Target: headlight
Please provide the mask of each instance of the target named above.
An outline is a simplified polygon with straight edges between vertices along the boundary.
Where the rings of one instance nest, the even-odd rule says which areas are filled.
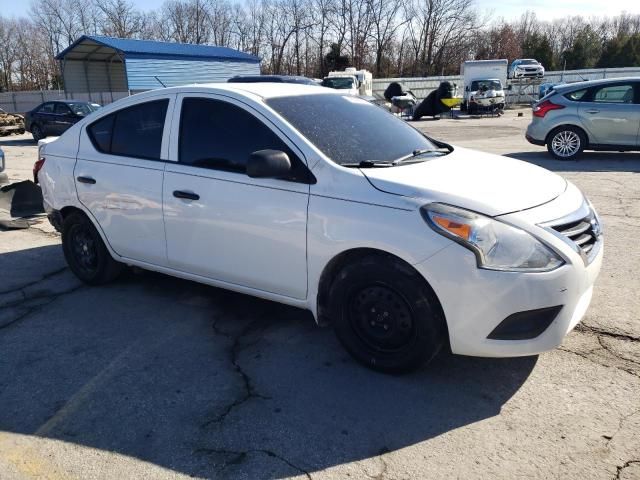
[[[472,251],[476,255],[478,267],[492,270],[542,272],[556,269],[565,262],[553,251],[533,236],[521,229],[477,213],[443,204],[434,203],[421,207],[421,212],[430,227],[435,231],[453,240]]]

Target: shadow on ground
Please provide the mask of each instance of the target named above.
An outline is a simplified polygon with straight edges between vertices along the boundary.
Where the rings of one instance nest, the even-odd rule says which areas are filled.
[[[533,152],[530,151],[526,152],[521,152],[505,154],[505,156],[529,162],[553,171],[574,172],[629,172],[636,173],[640,172],[640,153],[602,152],[583,152],[578,160],[568,161],[562,161],[553,159],[548,153],[540,151]]]
[[[11,288],[1,299],[13,294],[17,299],[4,305],[5,312],[20,314],[0,330],[0,431],[50,438],[141,459],[180,473],[211,478],[278,478],[320,470],[410,446],[460,427],[495,416],[527,379],[538,358],[480,359],[442,354],[425,370],[406,376],[386,376],[358,366],[345,354],[330,330],[317,328],[309,313],[282,305],[149,272],[129,273],[112,285],[96,288],[82,286],[63,268],[48,273],[45,260],[37,277],[47,277],[44,282],[31,281],[28,289]],[[0,267],[20,265],[23,256],[44,258],[31,250],[0,255]],[[47,254],[58,266],[60,251],[47,246]]]
[[[36,145],[37,142],[31,138],[20,138],[4,137],[0,137],[0,147],[5,146],[29,146]]]

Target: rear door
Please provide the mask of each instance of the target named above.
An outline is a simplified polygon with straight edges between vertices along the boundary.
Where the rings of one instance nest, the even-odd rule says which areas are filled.
[[[589,133],[590,144],[628,146],[637,146],[638,133],[640,126],[640,105],[637,89],[637,82],[629,81],[622,81],[598,86],[591,89],[588,98],[580,102],[579,113],[581,119]]]
[[[74,173],[79,200],[91,213],[100,226],[113,250],[120,256],[160,266],[166,265],[166,248],[162,208],[162,184],[168,148],[168,132],[175,95],[164,94],[149,98],[101,117],[87,126],[81,134],[79,153]]]
[[[54,114],[53,119],[51,124],[50,131],[52,135],[60,135],[75,123],[75,117],[68,105],[61,102],[55,103]]]
[[[37,124],[41,127],[44,134],[47,135],[57,135],[55,132],[55,102],[47,102],[42,105],[35,114],[33,119],[32,124]]]

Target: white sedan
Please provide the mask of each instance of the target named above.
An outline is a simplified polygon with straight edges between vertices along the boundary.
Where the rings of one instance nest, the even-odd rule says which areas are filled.
[[[602,261],[603,245],[598,218],[591,204],[574,185],[559,176],[529,163],[450,146],[432,139],[382,109],[362,99],[320,87],[262,83],[189,86],[150,91],[118,101],[74,125],[58,139],[43,146],[36,169],[51,222],[62,232],[63,250],[71,270],[86,283],[96,285],[114,280],[124,265],[133,265],[311,310],[319,324],[331,324],[341,342],[357,360],[374,369],[393,373],[413,369],[431,359],[445,345],[458,354],[485,356],[515,356],[535,354],[556,347],[586,312]]]

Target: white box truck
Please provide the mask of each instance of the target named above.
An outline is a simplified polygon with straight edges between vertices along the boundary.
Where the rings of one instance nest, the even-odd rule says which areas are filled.
[[[504,59],[498,59],[496,60],[477,60],[464,62],[461,66],[461,75],[463,79],[463,98],[461,109],[471,113],[475,113],[483,109],[500,110],[504,109],[505,99],[504,89],[506,85],[507,79],[508,60]]]

